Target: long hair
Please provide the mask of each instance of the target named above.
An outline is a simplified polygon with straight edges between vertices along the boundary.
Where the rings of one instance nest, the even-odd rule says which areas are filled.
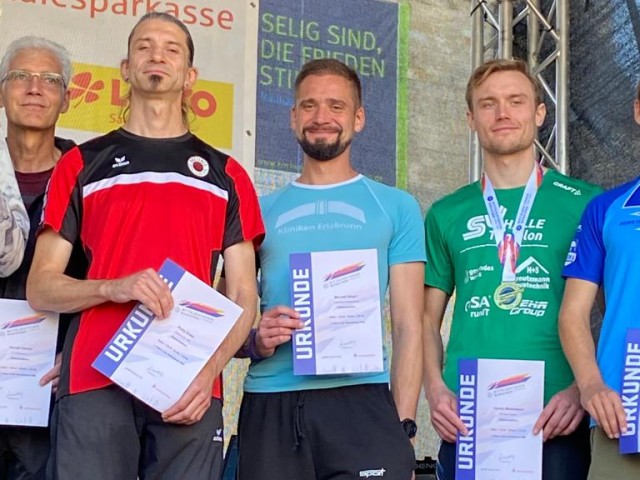
[[[127,59],[130,53],[131,42],[136,30],[140,24],[146,21],[155,19],[165,21],[173,24],[179,27],[185,35],[188,49],[188,66],[193,67],[195,51],[193,39],[188,29],[185,24],[175,17],[165,12],[150,12],[142,16],[130,32],[127,42]],[[193,120],[195,119],[195,115],[189,103],[188,98],[190,92],[183,90],[181,104],[182,117],[184,125],[189,127]],[[130,106],[131,90],[130,87],[122,98],[123,104],[121,111],[121,116],[125,121],[128,116]]]

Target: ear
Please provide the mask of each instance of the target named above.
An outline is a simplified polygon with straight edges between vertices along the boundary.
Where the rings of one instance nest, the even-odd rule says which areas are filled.
[[[297,114],[297,112],[295,104],[291,107],[290,114],[290,128],[295,131],[295,125]]]
[[[474,132],[476,131],[474,116],[473,112],[469,110],[468,110],[466,114],[466,118],[469,129]]]
[[[187,74],[185,78],[185,83],[184,87],[188,89],[192,89],[198,78],[198,70],[194,67],[189,67]]]
[[[64,113],[68,111],[69,106],[70,102],[70,90],[68,89],[64,91],[60,113]]]
[[[544,103],[541,103],[536,109],[535,118],[535,122],[537,127],[541,127],[546,117],[546,107]]]
[[[634,118],[636,122],[636,123],[640,125],[640,100],[636,99],[634,102]]]
[[[122,59],[120,63],[120,71],[121,75],[125,82],[128,82],[130,77],[129,67],[128,63],[128,59]]]
[[[363,108],[362,106],[357,109],[355,116],[354,131],[357,133],[361,132],[364,128],[366,121],[365,123],[366,118],[364,106]]]

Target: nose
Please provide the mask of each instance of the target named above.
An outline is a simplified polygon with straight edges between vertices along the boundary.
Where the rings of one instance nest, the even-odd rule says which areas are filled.
[[[34,94],[41,94],[42,92],[42,86],[41,79],[39,75],[32,75],[28,82],[27,89],[28,92]]]
[[[320,104],[316,109],[314,113],[314,121],[319,124],[328,123],[329,119],[329,110],[328,106]]]
[[[158,45],[151,47],[151,60],[152,60],[156,62],[160,62],[164,60],[164,51],[162,47]]]
[[[500,119],[509,117],[508,113],[507,104],[502,102],[498,102],[496,106],[496,111],[495,109],[496,117]]]

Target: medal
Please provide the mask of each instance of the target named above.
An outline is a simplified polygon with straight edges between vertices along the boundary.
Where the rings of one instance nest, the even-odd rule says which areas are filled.
[[[488,216],[490,220],[502,270],[502,280],[494,293],[494,303],[503,310],[510,310],[518,307],[522,300],[524,288],[516,283],[516,267],[523,239],[527,221],[531,212],[538,188],[542,184],[543,172],[542,167],[536,163],[524,190],[512,229],[508,229],[505,224],[502,211],[496,197],[495,191],[489,178],[483,174],[482,183],[483,197]]]
[[[496,289],[494,293],[494,303],[500,308],[504,310],[511,310],[519,306],[521,302],[524,289],[515,282],[502,282]]]

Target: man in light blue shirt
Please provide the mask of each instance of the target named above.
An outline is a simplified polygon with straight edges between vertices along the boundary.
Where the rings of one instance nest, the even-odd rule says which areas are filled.
[[[239,430],[239,479],[246,480],[259,478],[292,479],[357,478],[376,475],[401,480],[410,480],[415,464],[415,456],[410,441],[415,434],[415,417],[422,377],[421,312],[425,246],[420,209],[414,198],[404,192],[369,179],[353,170],[350,159],[352,137],[365,127],[365,112],[362,104],[360,82],[355,72],[337,60],[322,59],[310,62],[302,68],[295,82],[295,104],[291,112],[291,126],[304,153],[302,173],[296,181],[262,199],[261,206],[266,229],[266,239],[259,251],[262,318],[245,345],[245,352],[253,359],[245,383]],[[380,298],[384,299],[388,288],[390,298],[393,356],[391,364],[385,353],[384,371],[373,373],[326,375],[293,375],[291,336],[303,325],[290,300],[289,257],[291,253],[336,251],[373,249],[377,252]]]

